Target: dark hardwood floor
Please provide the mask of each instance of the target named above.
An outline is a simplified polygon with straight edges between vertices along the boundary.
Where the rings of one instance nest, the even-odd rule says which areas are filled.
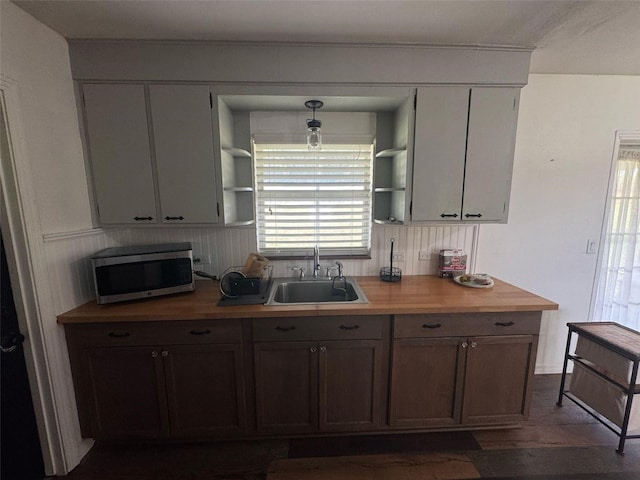
[[[627,441],[624,457],[615,453],[619,438],[570,401],[565,401],[563,407],[556,406],[560,375],[536,375],[530,417],[521,428],[433,434],[389,435],[324,439],[284,440],[133,446],[96,445],[74,471],[64,478],[70,480],[296,480],[353,480],[376,479],[402,480],[491,478],[505,480],[591,480],[640,480],[640,439]]]

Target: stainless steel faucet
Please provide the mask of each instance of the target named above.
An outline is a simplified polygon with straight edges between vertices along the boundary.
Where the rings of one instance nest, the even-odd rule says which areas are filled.
[[[314,247],[313,271],[312,275],[313,277],[314,278],[318,278],[318,274],[320,269],[320,267],[319,248],[317,244]]]

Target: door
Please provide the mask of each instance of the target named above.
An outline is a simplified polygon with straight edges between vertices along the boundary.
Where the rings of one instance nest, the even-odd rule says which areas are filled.
[[[453,338],[418,338],[398,339],[393,342],[390,403],[390,425],[400,428],[455,425],[460,422],[465,351],[461,346],[463,340]]]
[[[149,90],[159,194],[163,223],[218,223],[218,210],[213,148],[213,129],[209,87],[205,85],[150,85]]]
[[[466,87],[418,87],[416,106],[411,220],[415,222],[424,221],[459,222],[461,218],[461,210],[465,172],[466,139],[470,89]]]
[[[156,223],[156,208],[144,85],[86,84],[82,88],[90,159],[100,222],[104,224],[123,224]]]
[[[91,391],[89,396],[92,424],[92,436],[99,438],[142,438],[149,439],[169,437],[169,429],[161,350],[157,347],[148,347],[92,347],[83,351],[83,358],[86,370],[88,385],[83,385]]]
[[[506,222],[507,218],[514,157],[519,95],[520,88],[477,87],[472,89],[469,116],[469,125],[462,219],[468,221],[481,221]]]
[[[44,467],[27,373],[18,320],[11,288],[4,245],[0,236],[1,259],[0,286],[1,290],[0,309],[0,334],[1,338],[0,365],[0,396],[1,400],[0,417],[0,471],[4,480],[41,480],[44,476]]]
[[[378,340],[354,340],[350,341],[329,341],[321,342],[319,348],[319,427],[321,431],[354,430],[377,428],[380,423],[382,400],[380,396],[383,371],[383,359],[382,342]]]
[[[172,437],[192,437],[209,434],[240,434],[244,432],[246,422],[241,344],[203,344],[164,347],[163,354],[166,381],[171,433]]]
[[[318,431],[318,345],[314,342],[259,342],[254,344],[256,392],[256,414],[257,428],[259,432],[297,433]]]
[[[464,396],[462,412],[462,422],[466,424],[491,423],[512,423],[524,420],[528,411],[531,389],[529,381],[533,374],[537,341],[537,337],[530,335],[515,336],[475,337],[468,339],[466,370],[464,380]]]

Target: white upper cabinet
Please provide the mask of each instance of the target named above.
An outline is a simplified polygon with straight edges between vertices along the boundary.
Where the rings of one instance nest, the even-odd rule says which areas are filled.
[[[207,85],[150,85],[149,92],[158,186],[159,200],[163,223],[209,224],[218,222],[218,206],[213,148],[213,133],[210,90]]]
[[[481,222],[504,223],[507,219],[518,108],[519,88],[487,87],[421,87],[417,91],[411,217],[412,222]]]
[[[462,220],[494,222],[506,222],[507,218],[513,165],[520,88],[498,88],[480,87],[472,89],[471,94],[463,202],[462,203]]]
[[[426,87],[419,88],[417,94],[415,128],[413,178],[411,220],[415,222],[424,221],[460,221],[465,166],[465,150],[469,101],[469,87]]]
[[[157,222],[156,208],[144,85],[86,84],[83,88],[83,93],[89,152],[99,217],[102,224],[132,224]]]
[[[149,86],[129,84],[84,84],[83,91],[88,143],[100,224],[217,224],[219,219],[213,140],[212,109],[209,87],[205,85],[153,85]]]

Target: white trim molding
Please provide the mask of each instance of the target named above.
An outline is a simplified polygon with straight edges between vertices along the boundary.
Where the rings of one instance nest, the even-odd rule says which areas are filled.
[[[53,310],[52,293],[49,283],[40,222],[36,206],[32,199],[36,198],[25,140],[22,130],[23,123],[19,105],[19,94],[17,81],[0,73],[0,98],[3,116],[1,126],[6,134],[6,141],[3,141],[0,166],[1,224],[6,246],[8,263],[20,329],[26,338],[24,345],[25,357],[46,475],[65,475],[86,454],[92,443],[85,441],[69,449],[65,448],[65,444],[58,399],[66,401],[65,385],[68,381],[62,378],[53,359],[59,357],[60,342]],[[77,458],[67,458],[70,451],[74,451]]]
[[[43,242],[50,242],[62,240],[66,240],[80,237],[84,237],[104,234],[104,230],[101,228],[90,228],[76,231],[55,233],[43,234]]]
[[[596,303],[598,286],[600,279],[603,266],[603,261],[605,254],[605,249],[608,248],[607,240],[608,234],[607,227],[610,217],[611,201],[612,193],[615,187],[617,164],[621,145],[640,145],[640,131],[616,131],[610,163],[609,180],[603,214],[596,263],[592,285],[588,317],[589,322],[594,321],[594,312]]]

